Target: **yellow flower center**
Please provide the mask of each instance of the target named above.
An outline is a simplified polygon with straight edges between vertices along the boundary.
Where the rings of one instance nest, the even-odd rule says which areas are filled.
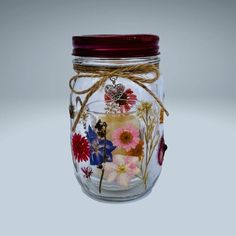
[[[144,102],[143,105],[144,109],[148,111],[149,110],[151,109],[152,105],[152,103],[146,102]]]
[[[117,168],[117,171],[119,174],[124,173],[126,172],[126,168],[124,164],[121,164],[123,165],[119,165]]]
[[[120,138],[120,139],[123,144],[127,144],[131,142],[133,138],[132,134],[130,132],[126,131],[125,131],[121,133]]]

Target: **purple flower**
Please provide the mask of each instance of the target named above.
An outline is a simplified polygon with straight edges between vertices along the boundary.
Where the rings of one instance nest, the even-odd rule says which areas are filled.
[[[84,177],[88,179],[89,179],[91,175],[93,172],[91,167],[89,166],[85,167],[82,167],[81,169],[84,174]]]
[[[106,140],[105,142],[105,139],[98,136],[96,132],[89,126],[88,128],[87,137],[88,140],[90,145],[90,165],[99,165],[103,163],[104,162],[111,162],[112,160],[112,151],[116,148],[110,140]]]
[[[166,144],[165,145],[164,135],[162,135],[159,146],[159,149],[157,153],[157,158],[159,165],[162,165],[164,160],[164,156],[167,149],[168,148]]]

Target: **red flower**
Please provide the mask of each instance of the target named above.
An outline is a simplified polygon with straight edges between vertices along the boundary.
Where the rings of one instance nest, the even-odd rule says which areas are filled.
[[[121,109],[121,112],[125,112],[129,111],[136,102],[137,101],[137,97],[134,93],[129,87],[128,89],[126,89],[119,99],[114,101],[114,102],[118,104]],[[106,93],[104,97],[105,99],[105,101],[109,102],[111,101],[111,97],[109,97]]]
[[[72,148],[75,159],[79,161],[87,161],[89,158],[89,146],[88,142],[86,138],[81,136],[82,135],[78,134],[75,133],[72,138]]]
[[[162,135],[159,146],[159,148],[157,156],[158,161],[159,165],[162,165],[164,160],[165,151],[167,150],[167,145],[166,145],[164,140],[164,136]]]

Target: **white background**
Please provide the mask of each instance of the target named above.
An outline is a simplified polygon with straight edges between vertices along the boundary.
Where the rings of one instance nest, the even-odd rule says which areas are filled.
[[[1,35],[0,40],[0,179],[0,235],[115,235],[216,235],[236,235],[235,221],[236,213],[235,166],[236,114],[235,79],[236,5],[234,1],[99,1],[23,1],[1,1],[0,14]],[[150,195],[138,201],[122,204],[106,204],[92,200],[83,194],[74,176],[69,145],[68,88],[68,78],[73,75],[71,59],[71,35],[93,33],[156,33],[160,35],[161,59],[161,69],[166,79],[166,105],[171,115],[166,120],[165,136],[168,148],[161,176]]]

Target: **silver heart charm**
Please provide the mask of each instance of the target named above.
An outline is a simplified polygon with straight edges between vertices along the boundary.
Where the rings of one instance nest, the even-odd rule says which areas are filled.
[[[118,84],[114,85],[106,85],[105,88],[105,94],[112,100],[117,100],[123,95],[125,88],[126,87],[122,84]]]

